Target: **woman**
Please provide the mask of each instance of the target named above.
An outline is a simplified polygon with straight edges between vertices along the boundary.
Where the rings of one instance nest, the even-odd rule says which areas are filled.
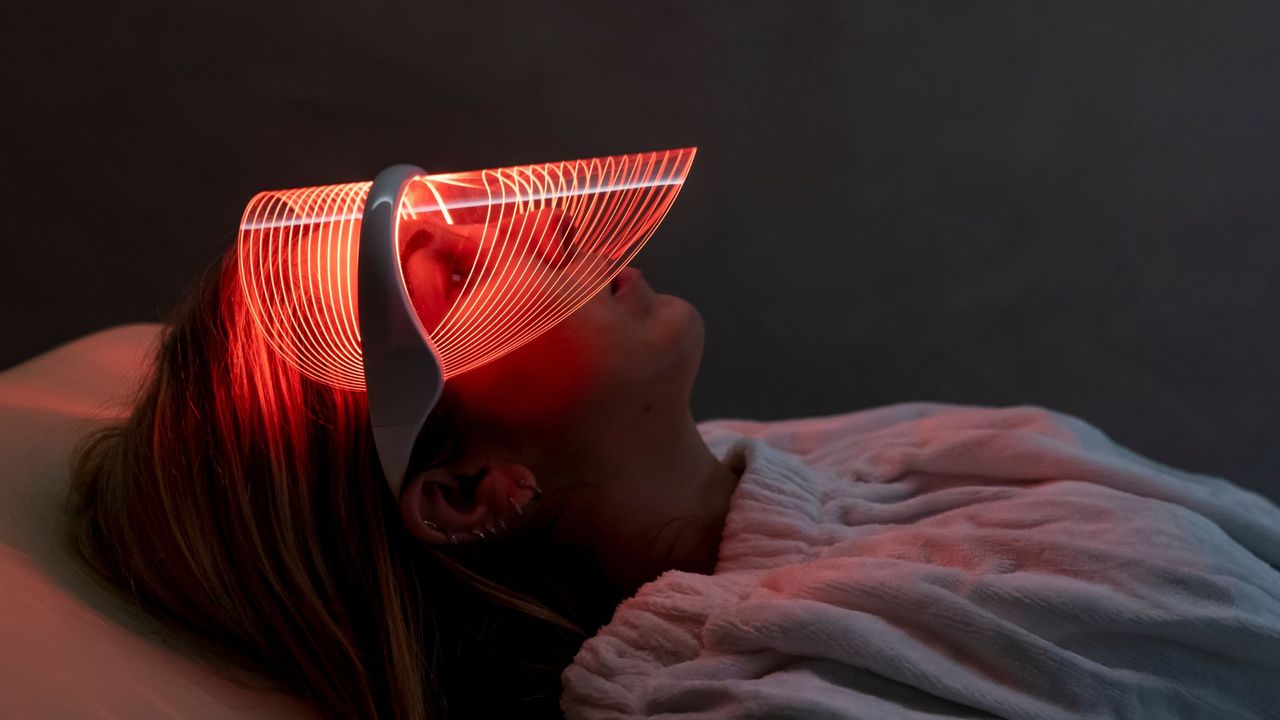
[[[670,713],[693,717],[1199,717],[1264,717],[1280,698],[1267,678],[1280,668],[1280,509],[1228,483],[1159,466],[1124,450],[1081,421],[1037,408],[986,409],[916,403],[790,423],[694,422],[688,402],[704,343],[701,317],[687,301],[654,292],[638,274],[623,289],[606,288],[546,334],[490,364],[451,379],[423,434],[423,451],[397,499],[390,495],[376,463],[363,396],[311,382],[266,347],[241,301],[234,248],[191,294],[169,324],[131,418],[87,440],[74,471],[75,539],[85,559],[136,603],[299,695],[333,718],[628,717]],[[449,263],[413,255],[405,269],[415,287],[446,287]]]
[[[191,293],[163,334],[152,375],[127,423],[92,438],[78,460],[73,496],[77,546],[93,567],[149,611],[220,646],[337,717],[485,717],[516,709],[524,716],[558,716],[559,674],[582,642],[641,584],[668,567],[710,573],[735,475],[714,457],[700,437],[687,402],[702,351],[703,325],[697,310],[680,298],[655,293],[638,273],[616,296],[609,286],[548,332],[496,361],[452,379],[423,432],[426,458],[393,499],[377,468],[363,395],[310,381],[265,345],[242,299],[234,247]],[[407,281],[427,290],[447,286],[453,266],[422,251],[405,258]]]

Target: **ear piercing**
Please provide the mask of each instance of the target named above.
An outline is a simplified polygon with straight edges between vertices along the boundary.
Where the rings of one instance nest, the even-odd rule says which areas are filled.
[[[495,536],[501,531],[509,530],[507,523],[500,517],[493,521],[487,521],[469,531],[475,536],[481,539],[485,539]],[[536,484],[522,478],[514,481],[518,487],[532,491],[534,500],[541,499],[543,493]],[[423,524],[433,530],[444,533],[451,544],[459,544],[452,530],[442,530],[438,524],[428,519],[422,519]],[[524,517],[524,509],[512,496],[508,494],[508,502],[520,517]]]
[[[534,500],[541,499],[542,492],[535,483],[520,477],[514,482],[519,488],[532,490]],[[499,534],[497,529],[491,522],[487,522],[482,526],[487,529],[490,534],[488,537],[478,526],[470,532],[482,539]],[[524,509],[511,495],[507,495],[509,503],[520,517],[524,517]],[[504,531],[508,528],[506,524],[500,517],[496,521],[499,527]]]
[[[532,489],[534,495],[534,499],[539,499],[543,496],[541,490],[537,487],[536,483],[532,483],[524,478],[520,478],[515,481],[516,485],[524,489]]]
[[[425,526],[437,531],[441,531],[439,525],[427,519],[423,519],[422,521]],[[444,530],[450,544],[457,544],[456,538],[451,530]]]

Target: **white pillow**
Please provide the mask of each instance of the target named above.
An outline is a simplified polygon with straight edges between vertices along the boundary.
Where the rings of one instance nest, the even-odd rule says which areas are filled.
[[[131,324],[83,336],[0,374],[0,718],[66,718],[195,719],[258,718],[276,720],[319,717],[302,703],[281,693],[261,690],[230,681],[183,654],[184,643],[148,617],[112,595],[76,562],[63,542],[63,503],[72,446],[88,431],[124,414],[124,401],[148,370],[147,360],[162,327],[156,324]]]

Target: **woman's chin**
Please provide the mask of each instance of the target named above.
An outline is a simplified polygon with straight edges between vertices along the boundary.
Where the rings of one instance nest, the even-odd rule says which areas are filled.
[[[656,299],[651,333],[646,333],[653,345],[656,356],[663,359],[664,372],[681,369],[681,375],[691,379],[700,364],[705,336],[705,322],[695,305],[676,295],[659,294]]]

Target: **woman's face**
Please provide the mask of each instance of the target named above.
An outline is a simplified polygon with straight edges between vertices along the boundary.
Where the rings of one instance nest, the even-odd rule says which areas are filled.
[[[694,307],[682,298],[656,292],[638,272],[629,268],[575,311],[531,341],[486,364],[447,379],[446,390],[461,397],[472,428],[478,422],[509,447],[516,443],[525,458],[563,464],[565,457],[555,458],[570,444],[580,453],[589,445],[608,453],[608,446],[626,442],[626,435],[645,432],[645,427],[688,412],[688,399],[701,357],[704,335],[703,319]],[[424,326],[434,329],[461,289],[465,274],[475,266],[478,272],[466,292],[476,292],[497,273],[482,266],[481,226],[433,226],[408,229],[402,257],[407,285]],[[564,235],[573,231],[567,216],[557,213],[544,213],[518,218],[511,240],[526,232],[543,242],[523,262],[544,268]],[[519,270],[519,262],[506,266],[507,273]]]

